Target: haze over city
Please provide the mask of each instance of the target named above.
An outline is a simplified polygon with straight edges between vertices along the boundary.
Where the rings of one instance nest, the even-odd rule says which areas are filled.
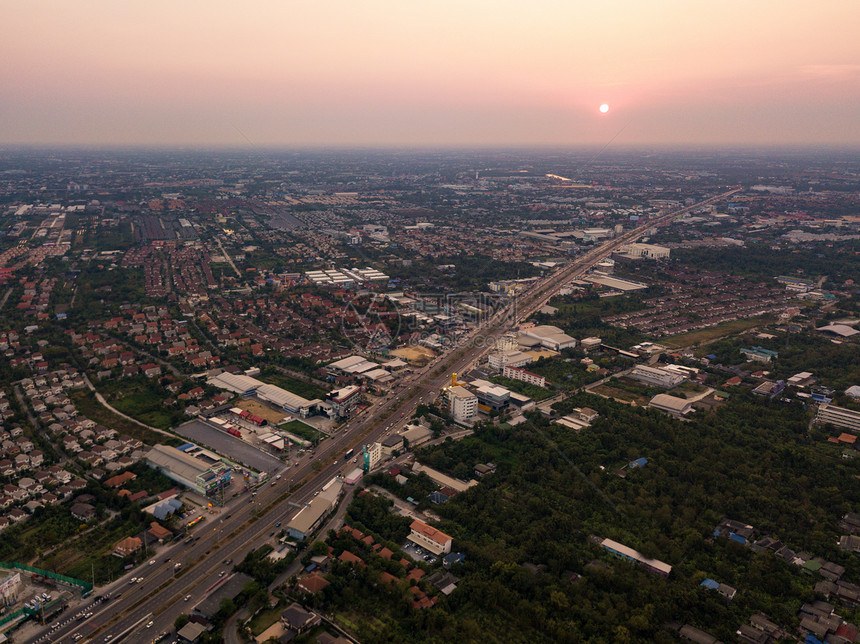
[[[423,146],[602,145],[616,135],[616,144],[709,145],[860,144],[860,49],[856,37],[860,6],[857,2],[601,2],[329,2],[325,3],[123,2],[84,0],[75,3],[42,1],[4,4],[2,8],[0,144],[57,145],[232,146]],[[611,106],[606,115],[597,111],[601,103]]]

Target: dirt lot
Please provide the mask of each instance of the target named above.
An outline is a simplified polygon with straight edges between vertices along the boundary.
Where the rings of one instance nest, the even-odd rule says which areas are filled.
[[[272,424],[279,424],[284,418],[290,415],[286,412],[275,409],[257,400],[248,398],[238,401],[235,406],[239,408],[250,412],[265,419]]]
[[[430,360],[436,356],[435,352],[428,348],[416,345],[397,349],[390,352],[390,354],[403,359],[411,364],[420,366],[425,364]]]

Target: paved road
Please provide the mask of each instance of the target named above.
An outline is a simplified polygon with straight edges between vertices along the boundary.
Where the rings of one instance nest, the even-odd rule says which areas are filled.
[[[154,565],[132,572],[127,576],[144,576],[144,582],[127,586],[121,597],[116,595],[87,621],[99,626],[95,635],[103,642],[105,635],[117,635],[135,626],[142,614],[154,613],[152,634],[168,630],[179,613],[186,612],[220,579],[219,572],[230,569],[225,560],[239,561],[251,550],[270,540],[274,522],[288,520],[332,477],[354,466],[340,460],[345,450],[376,441],[387,432],[396,431],[406,423],[419,403],[433,395],[448,381],[451,372],[463,373],[495,345],[495,340],[507,331],[511,322],[516,324],[542,306],[567,282],[578,277],[617,248],[642,236],[646,230],[700,206],[709,204],[739,191],[733,190],[659,217],[581,256],[569,266],[556,271],[520,296],[515,305],[493,315],[485,327],[471,332],[460,346],[434,360],[425,368],[407,376],[370,409],[351,421],[335,436],[321,444],[313,465],[306,455],[297,467],[272,486],[267,486],[250,500],[246,494],[236,501],[229,503],[222,516],[205,522],[195,530],[200,540],[190,544],[180,543],[160,552]],[[78,625],[72,624],[53,631],[50,642],[69,642]],[[173,576],[173,562],[182,562],[183,570],[179,577]],[[305,483],[297,492],[289,494],[290,481]],[[115,589],[127,583],[125,578],[115,584]],[[183,601],[186,595],[192,596],[188,602]]]

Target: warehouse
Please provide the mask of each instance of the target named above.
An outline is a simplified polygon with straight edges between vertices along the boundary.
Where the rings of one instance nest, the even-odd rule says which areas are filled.
[[[337,504],[343,484],[336,476],[324,486],[322,491],[297,513],[286,526],[290,536],[298,540],[305,540],[319,528],[324,518]]]
[[[150,467],[159,471],[169,478],[204,495],[214,495],[223,487],[229,485],[231,478],[231,469],[222,462],[207,463],[176,448],[163,445],[155,445],[147,456],[147,463]]]

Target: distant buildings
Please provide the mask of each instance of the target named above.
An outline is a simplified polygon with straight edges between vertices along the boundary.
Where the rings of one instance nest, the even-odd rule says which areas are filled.
[[[740,349],[740,352],[746,356],[748,360],[766,363],[770,363],[773,359],[777,359],[779,355],[778,352],[762,348],[763,347],[753,347],[748,349],[744,348]]]
[[[620,254],[632,259],[662,259],[670,257],[670,249],[666,247],[656,245],[641,243],[635,243],[623,246],[619,250]]]

